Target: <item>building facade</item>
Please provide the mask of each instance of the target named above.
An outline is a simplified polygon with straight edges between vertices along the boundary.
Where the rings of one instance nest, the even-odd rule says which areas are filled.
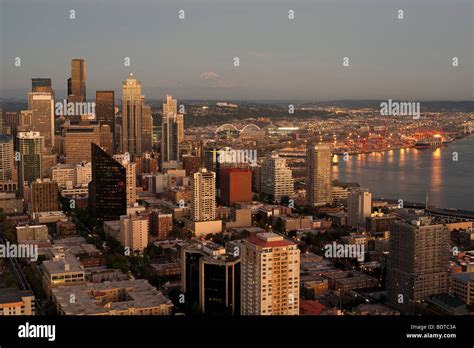
[[[324,205],[332,203],[331,176],[331,149],[330,145],[321,144],[323,145],[308,145],[307,150],[307,188],[306,192],[307,200],[307,205],[312,207],[320,205]]]
[[[300,251],[295,244],[274,233],[260,233],[255,236],[251,237],[244,242],[241,252],[242,275],[241,280],[242,291],[241,292],[241,315],[299,315]]]

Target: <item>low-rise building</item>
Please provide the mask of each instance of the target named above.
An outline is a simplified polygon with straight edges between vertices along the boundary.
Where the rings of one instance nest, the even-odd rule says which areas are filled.
[[[107,235],[112,237],[116,239],[116,240],[120,240],[120,220],[112,220],[110,221],[104,221],[103,227],[104,229],[104,231]]]
[[[57,306],[57,310],[60,315],[171,315],[173,305],[169,299],[143,279],[132,279],[121,281],[107,281],[100,283],[90,283],[72,286],[61,286],[52,290],[52,297]],[[70,302],[71,296],[74,296],[75,302]]]
[[[35,297],[32,291],[21,291],[15,288],[2,288],[0,291],[0,316],[23,315],[35,315]]]
[[[46,225],[27,225],[23,226],[16,226],[17,243],[21,243],[29,241],[45,241],[49,240],[48,229]]]
[[[2,209],[5,214],[15,214],[23,212],[24,208],[24,199],[17,197],[15,192],[1,192],[0,190],[0,209]]]
[[[70,254],[66,253],[63,258],[56,258],[52,260],[44,261],[41,266],[44,291],[49,294],[50,289],[62,285],[70,285],[81,284],[85,282],[85,275],[84,268],[78,259]]]
[[[352,308],[353,309],[347,313],[350,315],[389,315],[391,316],[396,315],[400,315],[401,314],[397,311],[389,307],[385,306],[381,304],[361,304],[357,306]]]
[[[328,278],[330,288],[334,290],[343,291],[347,291],[355,289],[375,287],[379,285],[377,279],[356,271],[340,271],[336,272],[332,272],[324,274],[324,277]]]
[[[469,272],[465,273],[458,273],[452,276],[452,285],[453,295],[461,300],[465,303],[469,305],[474,304],[474,272]]]

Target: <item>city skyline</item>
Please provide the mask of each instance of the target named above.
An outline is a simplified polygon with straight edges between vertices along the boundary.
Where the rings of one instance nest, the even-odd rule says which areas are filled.
[[[299,0],[185,0],[179,3],[169,0],[0,0],[0,316],[19,316],[20,326],[11,318],[5,320],[5,342],[34,338],[61,344],[89,340],[137,344],[143,328],[153,327],[163,331],[157,342],[189,340],[194,344],[205,326],[223,333],[225,340],[250,342],[245,332],[259,327],[260,342],[293,345],[306,335],[314,346],[324,337],[346,344],[413,340],[463,343],[471,337],[464,333],[474,309],[474,189],[472,178],[474,155],[474,102],[471,0]],[[89,317],[72,323],[66,316]],[[223,345],[211,336],[204,341]],[[136,316],[130,324],[123,316]]]

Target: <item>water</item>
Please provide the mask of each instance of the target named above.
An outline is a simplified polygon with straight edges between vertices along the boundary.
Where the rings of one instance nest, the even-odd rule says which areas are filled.
[[[343,161],[339,155],[339,165],[332,167],[333,178],[345,182],[357,182],[371,191],[374,197],[401,199],[405,201],[423,203],[425,199],[425,192],[429,193],[429,204],[441,208],[454,208],[474,211],[474,135],[449,144],[443,148],[425,149],[411,149],[394,150],[382,153],[376,153],[350,156],[348,161]],[[458,161],[453,160],[456,151],[458,155]]]

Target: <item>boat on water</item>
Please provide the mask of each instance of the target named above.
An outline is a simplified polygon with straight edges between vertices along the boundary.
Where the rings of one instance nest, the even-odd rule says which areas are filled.
[[[429,148],[434,148],[441,147],[447,145],[450,141],[450,140],[443,138],[441,135],[437,134],[432,137],[419,140],[415,143],[414,148],[418,149]]]

